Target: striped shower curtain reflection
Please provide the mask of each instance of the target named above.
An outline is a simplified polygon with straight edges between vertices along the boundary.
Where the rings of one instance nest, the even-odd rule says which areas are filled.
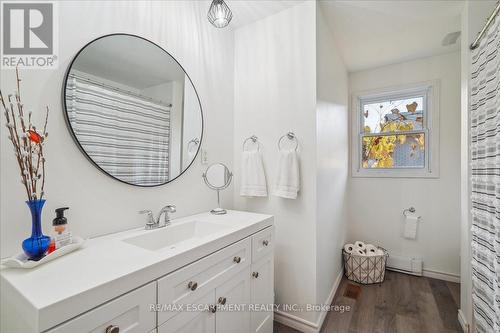
[[[169,180],[170,107],[171,106],[130,94],[121,91],[86,79],[80,75],[70,74],[68,78],[66,90],[66,103],[69,121],[74,132],[81,146],[93,161],[106,172],[123,181],[134,184],[146,186],[164,183]]]

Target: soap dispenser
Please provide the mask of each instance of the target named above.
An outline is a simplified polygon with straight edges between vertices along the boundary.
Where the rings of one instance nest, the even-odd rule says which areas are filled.
[[[69,207],[63,207],[55,209],[56,214],[56,218],[53,219],[54,234],[53,239],[54,245],[56,250],[64,246],[71,244],[72,240],[72,235],[68,228],[67,223],[67,219],[64,215],[65,210],[69,209]]]

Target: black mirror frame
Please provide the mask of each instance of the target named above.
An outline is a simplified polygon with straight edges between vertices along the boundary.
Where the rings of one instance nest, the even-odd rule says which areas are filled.
[[[78,51],[69,64],[64,77],[62,88],[62,110],[67,127],[74,141],[80,150],[84,155],[95,167],[108,176],[123,183],[134,186],[143,187],[156,187],[168,184],[176,180],[186,172],[193,164],[200,152],[203,140],[204,128],[204,119],[203,110],[200,98],[195,86],[189,75],[182,65],[167,51],[157,44],[143,37],[137,35],[125,33],[113,33],[111,34],[103,35],[88,42]],[[73,64],[83,50],[88,46],[96,41],[111,36],[125,36],[136,37],[152,44],[164,52],[176,62],[184,72],[186,76],[189,80],[196,94],[196,95],[200,109],[201,117],[201,130],[200,141],[195,155],[187,167],[178,174],[175,178],[171,179],[164,183],[152,185],[144,185],[129,183],[112,175],[99,166],[87,153],[80,143],[71,125],[68,115],[66,101],[66,91],[67,81]]]

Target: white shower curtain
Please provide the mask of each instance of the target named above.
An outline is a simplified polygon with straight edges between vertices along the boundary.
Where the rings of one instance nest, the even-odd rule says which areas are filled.
[[[471,154],[472,218],[472,290],[474,318],[477,332],[500,332],[500,72],[500,18],[490,27],[478,48],[473,52],[471,74],[470,111]]]
[[[164,183],[169,180],[170,110],[170,106],[132,95],[87,80],[83,77],[73,73],[69,75],[66,90],[66,103],[71,127],[85,151],[98,165],[108,173],[126,182],[144,186]]]

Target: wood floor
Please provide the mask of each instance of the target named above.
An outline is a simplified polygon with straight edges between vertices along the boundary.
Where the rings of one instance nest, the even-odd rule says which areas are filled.
[[[374,285],[366,286],[353,283],[343,278],[332,304],[350,306],[350,311],[341,312],[329,312],[324,322],[321,333],[451,333],[462,332],[457,318],[458,312],[460,289],[459,284],[423,277],[419,277],[388,271],[385,282],[380,285]],[[275,322],[274,333],[297,333],[298,331]]]

